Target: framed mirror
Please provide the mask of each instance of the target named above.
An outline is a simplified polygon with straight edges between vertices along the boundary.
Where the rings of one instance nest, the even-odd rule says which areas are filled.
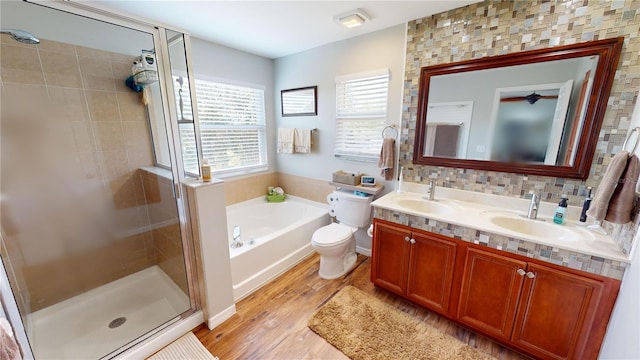
[[[421,68],[413,164],[476,169],[547,176],[584,179],[588,176],[624,39],[615,38],[489,57]]]
[[[297,88],[295,89],[281,90],[281,106],[282,116],[313,116],[317,115],[317,86],[312,86],[310,87]]]

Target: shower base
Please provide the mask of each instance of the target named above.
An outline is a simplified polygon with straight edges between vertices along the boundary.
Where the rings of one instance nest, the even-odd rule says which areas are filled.
[[[190,308],[189,297],[156,265],[33,313],[30,320],[32,328],[31,345],[36,359],[99,359],[172,319]]]

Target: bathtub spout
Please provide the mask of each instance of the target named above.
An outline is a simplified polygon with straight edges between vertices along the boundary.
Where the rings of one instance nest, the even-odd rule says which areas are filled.
[[[240,233],[240,228],[239,226],[235,226],[233,230],[233,240],[230,246],[232,247],[230,248],[238,248],[243,246],[243,244],[240,240],[241,232]]]

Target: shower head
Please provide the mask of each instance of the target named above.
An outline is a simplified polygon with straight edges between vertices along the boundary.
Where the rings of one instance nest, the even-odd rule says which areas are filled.
[[[0,33],[4,33],[8,34],[15,40],[22,43],[29,44],[39,44],[41,41],[32,34],[25,31],[14,29],[0,29]]]

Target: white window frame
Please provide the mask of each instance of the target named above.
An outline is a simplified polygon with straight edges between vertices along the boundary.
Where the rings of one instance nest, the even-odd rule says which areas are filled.
[[[334,157],[342,159],[365,162],[377,162],[382,144],[382,132],[387,122],[388,110],[390,73],[388,69],[377,70],[335,77],[336,89],[336,132],[334,148]],[[368,86],[371,90],[370,85],[375,85],[373,92],[373,107],[362,106],[362,101],[366,101],[369,94],[357,86]]]
[[[267,137],[266,122],[265,99],[265,87],[261,85],[236,82],[228,80],[204,76],[196,74],[194,80],[199,122],[199,130],[202,147],[201,152],[203,159],[207,159],[212,166],[212,174],[220,178],[268,170]],[[250,125],[212,124],[207,124],[207,116],[202,113],[212,106],[203,104],[204,95],[198,95],[198,87],[204,83],[209,83],[218,84],[231,87],[240,87],[260,91],[262,96],[260,107],[261,114],[258,115],[258,124]],[[240,129],[247,130],[253,130],[258,132],[258,146],[259,155],[258,163],[249,165],[244,165],[225,168],[215,168],[215,156],[211,155],[211,149],[207,149],[207,142],[205,138],[208,130],[226,130],[231,131]],[[181,135],[186,126],[192,128],[194,124],[188,121],[179,124]],[[185,161],[185,171],[190,173],[194,170],[192,161],[187,164]],[[183,98],[186,104],[188,99]]]

